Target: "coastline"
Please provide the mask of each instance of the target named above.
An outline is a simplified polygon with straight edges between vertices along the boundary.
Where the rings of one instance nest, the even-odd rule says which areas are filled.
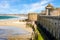
[[[25,39],[23,38],[27,39],[25,38],[31,38],[33,30],[32,32],[32,28],[28,27],[26,27],[26,22],[21,21],[17,20],[6,20],[4,21],[0,21],[0,27],[3,26],[14,27],[21,28],[27,31],[28,32],[30,33],[26,34],[18,35],[13,36],[15,35],[9,35],[7,36],[8,40],[11,39],[13,39],[17,37],[17,39],[20,38]]]
[[[15,27],[22,28],[26,30],[31,33],[32,33],[32,28],[28,27],[27,29],[26,24],[26,22],[21,21],[17,20],[6,20],[4,21],[0,21],[0,26],[8,26]]]

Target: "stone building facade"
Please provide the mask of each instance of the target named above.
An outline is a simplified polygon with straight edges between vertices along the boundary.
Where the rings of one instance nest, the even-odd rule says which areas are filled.
[[[60,8],[55,8],[50,4],[48,4],[45,8],[44,12],[41,12],[42,15],[51,16],[60,16]]]
[[[37,21],[37,13],[29,13],[28,16],[28,20],[31,21]]]
[[[51,15],[50,12],[55,8],[50,4],[49,4],[45,7],[46,9],[46,15]]]
[[[57,9],[56,9],[50,12],[51,14],[51,16],[60,16],[60,8],[59,8]]]

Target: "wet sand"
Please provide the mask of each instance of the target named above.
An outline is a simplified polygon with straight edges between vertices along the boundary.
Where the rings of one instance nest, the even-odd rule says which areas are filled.
[[[24,36],[24,35],[17,35],[18,36],[8,37],[8,40],[11,40],[12,39],[12,40],[20,39],[20,40],[23,40],[27,38],[31,38],[32,34],[33,31],[32,31],[32,28],[29,27],[26,27],[26,22],[22,22],[18,20],[5,20],[5,21],[0,21],[0,26],[8,26],[8,27],[18,27],[18,28],[22,28],[28,32],[29,32],[30,35],[27,34],[27,35]],[[26,38],[25,38],[26,37]]]
[[[28,27],[26,27],[26,22],[21,22],[18,20],[6,20],[4,21],[0,21],[0,26],[8,26],[13,27],[11,26],[15,27],[22,28],[26,30],[31,33],[32,33],[32,28]]]

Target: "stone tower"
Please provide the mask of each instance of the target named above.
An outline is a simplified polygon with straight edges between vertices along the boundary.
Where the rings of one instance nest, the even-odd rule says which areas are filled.
[[[29,13],[28,16],[28,20],[31,21],[37,21],[37,13]]]
[[[46,15],[50,15],[50,12],[55,8],[50,4],[49,4],[45,7],[46,9]]]

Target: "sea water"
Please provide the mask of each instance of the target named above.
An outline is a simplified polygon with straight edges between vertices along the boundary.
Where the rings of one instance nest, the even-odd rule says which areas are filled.
[[[21,16],[0,16],[0,20],[24,20],[28,18],[29,17]]]
[[[18,18],[14,16],[0,16],[0,19],[5,19],[14,18]]]
[[[25,35],[30,33],[25,30],[21,28],[14,27],[10,26],[0,26],[0,40],[8,40],[7,37],[9,34],[14,36],[15,35]],[[21,19],[22,20],[28,18],[26,17],[14,16],[0,16],[0,20],[11,20],[12,19],[17,20],[15,19],[20,20]]]

